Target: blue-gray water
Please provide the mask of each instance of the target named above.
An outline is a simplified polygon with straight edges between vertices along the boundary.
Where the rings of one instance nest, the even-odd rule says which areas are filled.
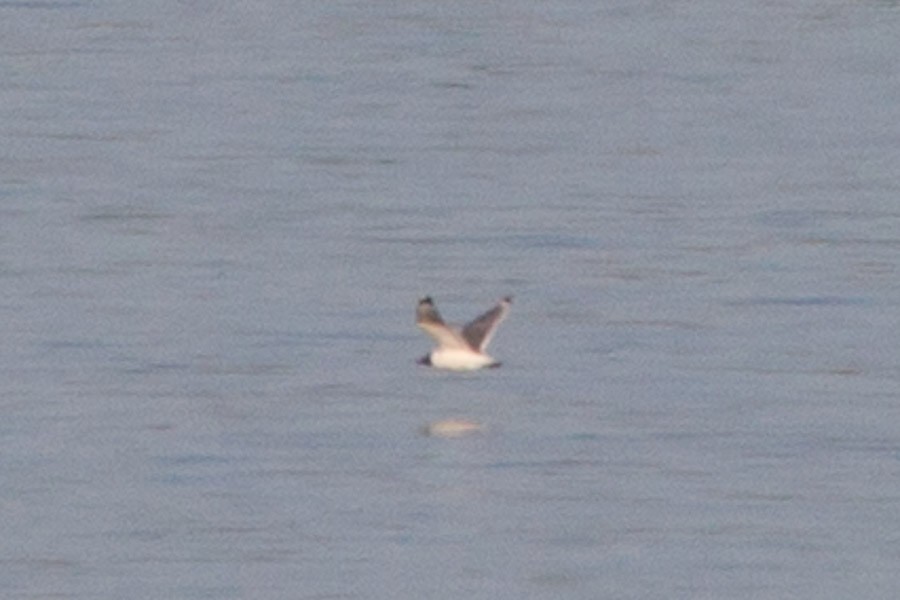
[[[381,2],[116,2],[24,0],[0,7],[0,597],[96,599],[694,598],[894,598],[900,586],[900,46],[900,6],[878,1],[721,2],[435,1]],[[430,343],[413,325],[414,302],[427,292],[451,320],[469,319],[508,293],[516,302],[490,349],[504,368],[470,375],[440,374],[414,365]],[[454,440],[423,437],[422,425],[454,416],[486,423],[487,433]]]

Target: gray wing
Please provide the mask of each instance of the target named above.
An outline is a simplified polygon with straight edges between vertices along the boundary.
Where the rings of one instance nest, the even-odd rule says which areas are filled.
[[[493,308],[466,325],[462,330],[462,336],[470,347],[482,353],[491,340],[498,326],[508,313],[512,298],[508,296],[502,300]]]
[[[416,312],[416,321],[417,325],[433,338],[440,347],[451,348],[465,348],[469,345],[460,335],[456,330],[446,325],[436,309],[432,300],[430,297],[426,297],[419,301]]]

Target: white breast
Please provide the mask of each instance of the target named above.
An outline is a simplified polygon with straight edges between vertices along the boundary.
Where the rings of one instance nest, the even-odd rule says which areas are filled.
[[[431,353],[431,360],[432,366],[439,368],[459,371],[474,370],[486,367],[495,363],[494,359],[487,355],[482,353],[477,353],[469,350],[440,348]]]

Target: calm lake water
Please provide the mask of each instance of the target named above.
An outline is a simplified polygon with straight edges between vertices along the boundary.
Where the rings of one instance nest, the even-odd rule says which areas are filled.
[[[400,598],[809,599],[894,598],[900,588],[900,130],[900,5],[884,1],[714,2],[434,1],[382,2],[146,2],[0,1],[0,534],[0,597],[12,599],[393,599]],[[434,372],[414,364],[431,343],[413,324],[415,302],[430,293],[449,320],[465,321],[512,293],[514,308],[490,347],[504,368],[465,375]],[[487,431],[459,439],[425,437],[422,426],[447,417],[479,421]]]

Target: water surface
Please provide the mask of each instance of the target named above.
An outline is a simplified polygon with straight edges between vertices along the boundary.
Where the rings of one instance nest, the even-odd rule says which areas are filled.
[[[900,585],[900,369],[897,350],[900,247],[900,101],[896,35],[900,14],[891,2],[687,3],[557,1],[535,5],[501,2],[296,2],[216,3],[0,2],[0,379],[2,387],[0,434],[0,592],[4,598],[773,598],[890,598]],[[504,368],[470,375],[436,373],[414,365],[430,342],[412,326],[415,301],[430,293],[450,320],[471,318],[508,293],[516,296],[513,311],[491,346]],[[421,436],[421,426],[446,417],[484,422],[485,433],[451,440]]]

